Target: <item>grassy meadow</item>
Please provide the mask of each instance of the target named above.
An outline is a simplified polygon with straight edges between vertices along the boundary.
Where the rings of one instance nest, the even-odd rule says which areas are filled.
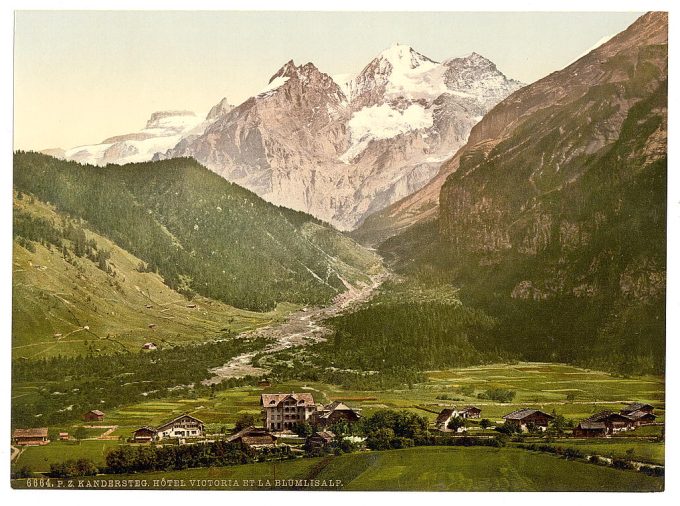
[[[336,457],[309,458],[273,463],[260,463],[236,466],[203,468],[169,472],[142,473],[133,475],[105,475],[96,478],[121,480],[130,479],[146,480],[148,488],[153,488],[153,480],[184,480],[184,484],[173,488],[211,488],[200,484],[201,480],[232,480],[224,486],[218,484],[213,488],[232,489],[255,489],[296,488],[295,483],[276,484],[276,480],[319,480],[319,489],[419,491],[661,491],[664,487],[663,478],[650,477],[642,474],[561,459],[554,456],[513,449],[474,448],[420,447],[400,450],[347,454]],[[15,488],[26,488],[26,480],[13,480]],[[339,486],[323,487],[324,479],[327,483],[340,481]],[[189,480],[200,480],[194,484]]]

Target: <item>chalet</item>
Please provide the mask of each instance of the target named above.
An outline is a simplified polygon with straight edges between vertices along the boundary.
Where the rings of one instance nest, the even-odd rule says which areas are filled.
[[[318,409],[311,394],[307,393],[276,393],[274,394],[262,394],[260,402],[262,409],[263,420],[265,428],[272,430],[281,430],[292,429],[295,425],[309,420]]]
[[[313,413],[310,422],[323,427],[327,427],[341,421],[352,423],[356,422],[361,418],[360,410],[352,408],[340,401],[334,401]]]
[[[227,439],[227,442],[237,442],[249,447],[256,449],[274,447],[277,443],[277,437],[270,433],[264,428],[258,428],[253,426],[249,426],[234,434]]]
[[[573,435],[576,437],[603,437],[607,435],[608,430],[606,424],[603,422],[585,421],[581,421],[577,426],[572,429]]]
[[[204,432],[204,423],[200,420],[188,414],[183,414],[158,427],[157,429],[157,436],[158,440],[169,438],[193,438],[202,437]]]
[[[49,443],[48,434],[48,428],[30,428],[28,429],[15,429],[13,433],[13,440],[16,445],[21,446],[34,446],[45,445]]]
[[[133,441],[139,443],[147,443],[155,441],[157,438],[158,431],[155,428],[147,426],[143,426],[133,432]]]
[[[329,431],[317,431],[306,439],[305,446],[310,449],[314,449],[325,448],[329,446],[334,440],[336,436],[333,432]]]
[[[151,342],[148,342],[144,344],[143,343],[142,350],[151,350],[149,351],[157,350],[157,346],[155,343]]]
[[[481,414],[481,409],[475,406],[467,406],[460,411],[460,416],[467,419],[478,418],[480,418]]]
[[[102,411],[98,410],[95,409],[88,412],[83,415],[83,420],[88,421],[103,421],[105,415]]]
[[[621,409],[620,413],[624,415],[628,415],[631,413],[639,411],[652,414],[654,410],[654,406],[649,404],[641,403],[628,403],[625,408]]]
[[[611,411],[606,410],[593,415],[584,421],[587,422],[600,422],[604,423],[607,429],[607,434],[617,433],[616,432],[629,430],[634,427],[634,422],[630,417],[617,413]]]
[[[454,408],[446,408],[441,411],[438,416],[435,422],[435,425],[437,429],[443,432],[448,432],[452,431],[448,427],[449,422],[454,418],[456,418],[460,416],[458,411]]]
[[[631,419],[633,423],[633,427],[637,427],[642,425],[646,425],[654,423],[657,417],[653,413],[640,410],[627,413],[629,414],[624,415]]]
[[[523,409],[517,410],[503,416],[506,425],[516,426],[522,431],[527,431],[532,425],[543,431],[547,429],[549,422],[555,417],[536,409],[525,408]]]
[[[59,435],[59,439],[63,441],[68,441],[70,438],[69,433],[65,432],[60,432]]]

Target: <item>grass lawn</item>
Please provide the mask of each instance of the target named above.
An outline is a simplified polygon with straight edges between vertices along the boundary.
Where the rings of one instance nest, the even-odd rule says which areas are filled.
[[[201,488],[200,484],[191,484],[189,480],[238,480],[238,482],[214,487],[229,489],[276,488],[292,488],[286,485],[276,487],[275,480],[302,479],[313,480],[340,480],[342,490],[384,490],[515,491],[662,491],[664,486],[663,478],[655,478],[631,471],[622,471],[516,449],[426,447],[379,452],[366,452],[333,457],[294,460],[276,463],[264,463],[216,468],[193,469],[181,471],[136,474],[131,476],[113,475],[97,477],[116,479],[145,479],[149,488],[153,486],[153,480],[168,479],[185,480],[185,485],[176,488]],[[25,480],[14,480],[13,486],[20,488],[25,487]],[[256,480],[244,484],[242,480]],[[262,480],[262,486],[258,486],[257,480]]]
[[[33,472],[49,472],[51,463],[59,463],[71,459],[86,458],[91,460],[98,465],[103,465],[106,451],[121,444],[117,441],[87,440],[79,443],[71,441],[55,441],[43,446],[30,446],[25,448],[13,465],[16,469],[27,465]]]
[[[622,439],[606,439],[572,440],[568,439],[555,441],[554,446],[561,446],[565,448],[576,448],[589,455],[594,454],[605,457],[616,458],[626,458],[638,461],[661,465],[664,465],[664,443],[630,438],[628,440]],[[630,457],[626,452],[632,448],[634,452]]]

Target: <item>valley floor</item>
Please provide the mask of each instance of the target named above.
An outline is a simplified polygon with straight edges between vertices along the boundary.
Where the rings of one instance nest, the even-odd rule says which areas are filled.
[[[130,475],[108,475],[72,480],[75,488],[221,489],[227,490],[252,489],[373,490],[388,491],[627,491],[631,492],[658,491],[664,490],[664,480],[629,471],[624,471],[511,448],[461,448],[419,447],[409,449],[359,453],[316,458],[303,458],[275,463],[271,462],[236,466],[190,469],[182,471],[145,473]],[[39,480],[18,479],[12,481],[12,487],[19,488],[41,487]],[[49,484],[42,482],[43,487],[68,487],[68,482],[51,479]],[[138,484],[126,485],[133,480],[140,480]]]

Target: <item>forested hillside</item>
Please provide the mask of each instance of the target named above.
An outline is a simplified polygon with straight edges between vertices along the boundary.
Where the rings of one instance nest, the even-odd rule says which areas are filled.
[[[451,283],[461,288],[461,300],[500,320],[489,345],[515,351],[528,360],[568,361],[633,374],[664,371],[665,358],[667,53],[667,14],[653,13],[641,17],[628,29],[568,67],[518,91],[493,109],[472,131],[468,144],[456,159],[460,163],[441,189],[438,221],[420,225],[384,243],[382,248],[405,272],[430,283]]]
[[[378,257],[308,215],[271,205],[250,192],[227,181],[187,158],[120,166],[97,167],[62,161],[36,153],[17,152],[14,159],[14,185],[16,190],[52,204],[58,212],[85,223],[91,229],[142,260],[140,269],[160,274],[167,286],[190,298],[198,294],[241,308],[263,311],[273,309],[277,302],[287,301],[305,304],[322,304],[345,289],[345,283],[368,281],[368,274],[379,269]],[[59,237],[65,237],[85,254],[102,255],[97,251],[87,251],[87,245],[58,224],[31,222],[17,214],[14,232],[26,240],[40,240],[59,246]],[[96,261],[106,262],[105,258],[97,256]]]

